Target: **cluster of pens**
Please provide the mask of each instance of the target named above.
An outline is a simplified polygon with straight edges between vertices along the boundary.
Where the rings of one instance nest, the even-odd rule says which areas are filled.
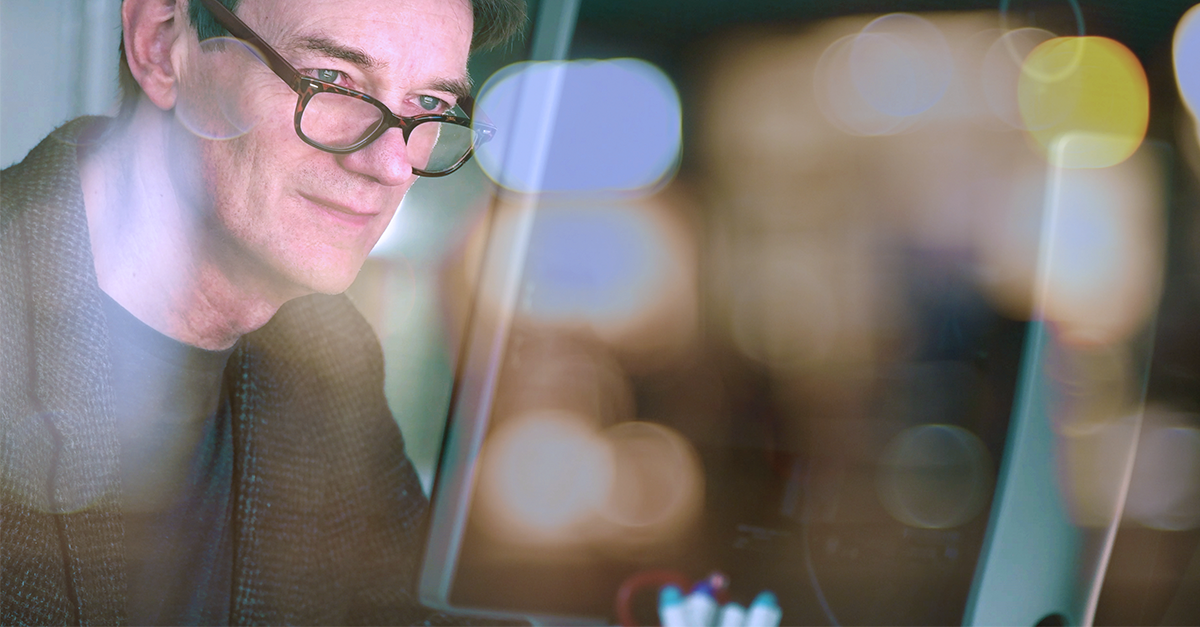
[[[782,614],[774,594],[768,590],[758,594],[748,608],[732,601],[719,606],[714,589],[708,580],[703,580],[694,586],[691,592],[685,596],[680,588],[674,585],[666,585],[659,592],[659,613],[662,627],[777,627],[780,623]]]

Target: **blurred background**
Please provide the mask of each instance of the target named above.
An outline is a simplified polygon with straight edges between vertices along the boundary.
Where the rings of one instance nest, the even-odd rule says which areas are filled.
[[[1096,625],[1200,623],[1200,156],[1194,112],[1200,111],[1200,32],[1190,2],[974,0],[877,1],[582,0],[565,65],[525,64],[531,40],[472,59],[482,113],[521,129],[548,115],[521,104],[518,86],[543,82],[561,86],[548,164],[523,168],[520,140],[500,140],[454,176],[416,184],[350,292],[385,347],[388,398],[427,491],[433,483],[462,348],[471,322],[503,314],[502,297],[478,281],[485,242],[516,242],[520,207],[536,205],[510,339],[498,387],[460,574],[463,599],[490,607],[613,616],[611,592],[632,572],[668,567],[695,579],[719,565],[745,594],[768,587],[780,594],[786,624],[945,624],[961,622],[1004,458],[1031,319],[1043,320],[1053,341],[1046,358],[1057,487],[1075,524],[1100,528],[1116,515],[1120,521],[1095,615]],[[0,163],[16,162],[47,132],[73,116],[113,111],[119,0],[4,0],[0,8]],[[520,587],[495,585],[516,572]]]

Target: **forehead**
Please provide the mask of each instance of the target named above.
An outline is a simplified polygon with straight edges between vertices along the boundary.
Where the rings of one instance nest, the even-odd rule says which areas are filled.
[[[358,49],[378,64],[374,71],[413,80],[436,78],[457,79],[465,77],[473,24],[470,0],[241,0],[238,14],[270,43],[284,47],[306,38],[322,38],[343,46]]]

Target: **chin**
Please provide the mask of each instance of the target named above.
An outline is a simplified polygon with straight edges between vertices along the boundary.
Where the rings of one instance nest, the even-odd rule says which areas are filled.
[[[356,279],[361,264],[358,265],[352,273],[332,274],[327,276],[315,277],[310,281],[308,287],[311,292],[333,295],[345,292]]]
[[[302,294],[317,293],[334,295],[346,291],[355,280],[366,258],[362,258],[318,265],[311,265],[303,269],[298,273],[293,273],[292,282],[299,287]]]

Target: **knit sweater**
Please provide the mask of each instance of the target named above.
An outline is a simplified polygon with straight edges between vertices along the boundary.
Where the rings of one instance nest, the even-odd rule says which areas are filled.
[[[427,503],[383,395],[383,357],[371,329],[345,297],[316,295],[289,301],[265,327],[243,338],[230,359],[225,382],[230,391],[234,448],[232,623],[321,624],[445,622],[451,617],[430,614],[414,599],[414,584],[424,542]],[[92,256],[77,162],[77,143],[96,119],[80,119],[63,126],[0,177],[0,543],[0,621],[4,624],[123,624],[126,586],[118,452],[107,326]]]

